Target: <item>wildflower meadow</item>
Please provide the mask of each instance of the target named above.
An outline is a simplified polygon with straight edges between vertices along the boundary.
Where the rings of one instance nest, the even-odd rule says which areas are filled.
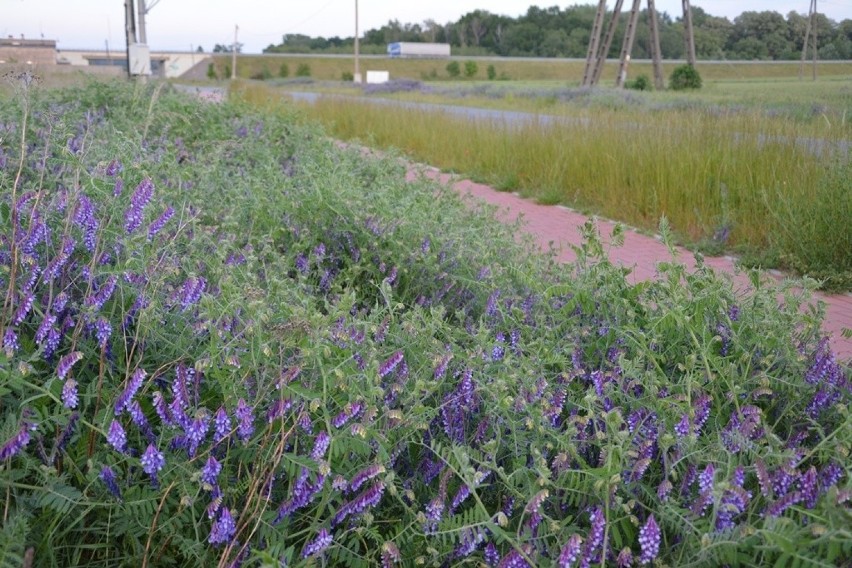
[[[703,265],[690,274],[676,259],[660,264],[656,280],[634,285],[610,262],[593,221],[588,223],[577,263],[560,265],[487,210],[426,179],[407,183],[401,162],[338,147],[316,126],[285,105],[257,109],[237,99],[221,104],[202,103],[161,84],[96,83],[50,91],[21,74],[0,101],[0,489],[3,497],[0,566],[585,566],[839,566],[852,559],[850,367],[835,358],[820,331],[820,308],[804,309],[808,286],[767,284],[754,272],[751,292],[735,292],[729,280]]]

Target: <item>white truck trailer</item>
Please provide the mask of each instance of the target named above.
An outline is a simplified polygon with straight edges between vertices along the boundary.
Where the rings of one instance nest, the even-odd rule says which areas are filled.
[[[450,44],[442,43],[397,42],[388,44],[387,50],[389,57],[396,58],[446,58],[450,57]]]

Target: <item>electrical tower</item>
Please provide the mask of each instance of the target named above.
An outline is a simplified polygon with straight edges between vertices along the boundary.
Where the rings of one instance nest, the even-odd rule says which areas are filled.
[[[606,58],[611,46],[624,0],[617,0],[603,41],[601,37],[607,10],[607,0],[600,0],[592,29],[582,83],[586,87],[596,86],[599,81]],[[616,82],[616,87],[623,87],[625,82],[640,12],[641,0],[633,0],[621,49],[619,70]],[[655,88],[660,89],[664,87],[662,68],[658,21],[654,0],[647,0],[650,34],[650,49],[653,63]],[[689,65],[694,66],[696,61],[691,13],[690,0],[682,0],[684,15],[684,36],[686,47],[686,58]]]

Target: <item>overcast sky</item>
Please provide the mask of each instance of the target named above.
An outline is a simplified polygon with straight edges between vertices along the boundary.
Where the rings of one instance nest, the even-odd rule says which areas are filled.
[[[244,52],[259,53],[266,45],[279,43],[284,33],[296,33],[324,37],[354,35],[355,0],[159,0],[151,9],[147,19],[148,42],[153,50],[189,50],[200,45],[209,52],[216,43],[229,44],[233,41],[234,26],[239,25],[239,41],[244,44]],[[0,36],[57,39],[59,49],[87,48],[102,49],[107,41],[111,48],[124,49],[124,0],[0,0]],[[530,5],[566,7],[577,4],[598,4],[593,0],[575,0],[569,2],[514,0],[359,0],[359,18],[361,31],[379,27],[393,18],[405,23],[418,23],[430,18],[442,23],[456,20],[465,13],[478,9],[515,17],[524,13]],[[807,14],[810,0],[693,0],[691,5],[701,7],[708,13],[733,19],[743,11],[772,10],[786,15],[790,10]],[[818,0],[819,11],[836,21],[852,18],[852,0]],[[657,9],[679,18],[682,4],[680,0],[656,0]],[[147,0],[149,5],[158,0]]]

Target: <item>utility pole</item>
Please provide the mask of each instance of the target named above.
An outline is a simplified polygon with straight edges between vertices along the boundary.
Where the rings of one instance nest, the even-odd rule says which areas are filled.
[[[136,31],[134,11],[133,0],[124,0],[125,12],[125,31],[127,55],[127,69],[128,77],[132,77],[130,52],[131,46],[136,43]]]
[[[650,39],[650,49],[652,57],[655,89],[660,90],[664,89],[665,85],[662,70],[660,40],[656,9],[654,0],[648,0],[648,6],[649,26],[651,38]]]
[[[599,81],[605,61],[610,49],[618,23],[619,18],[623,3],[623,0],[617,0],[605,35],[603,43],[599,45],[599,49],[592,76],[592,85],[596,85]]]
[[[358,0],[355,0],[355,26],[354,49],[354,74],[353,78],[355,83],[361,83],[362,81],[360,70],[360,64],[359,25],[359,19]]]
[[[237,55],[238,33],[238,25],[235,25],[234,42],[232,48],[232,60],[231,79],[234,80],[236,79],[236,69]]]
[[[809,10],[808,20],[805,33],[799,71],[799,79],[802,80],[809,41],[811,39],[812,55],[813,59],[812,68],[812,77],[815,82],[817,78],[817,60],[818,56],[817,49],[818,45],[817,40],[817,0],[811,0]]]
[[[686,48],[686,56],[687,62],[690,66],[694,67],[696,63],[695,45],[691,11],[689,0],[682,0],[684,24],[685,31],[684,29]]]
[[[147,13],[146,6],[146,0],[136,0],[138,3],[138,42],[142,44],[147,44],[146,28],[145,21],[145,17]]]
[[[817,27],[818,29],[817,20],[818,9],[817,6],[817,0],[813,0],[813,21],[812,25],[813,29],[813,51],[812,49],[813,62],[812,75],[815,82],[817,79],[817,60],[818,56],[817,49],[818,45],[817,38]]]
[[[600,0],[593,25],[582,82],[582,86],[586,87],[594,85],[594,69],[599,50],[599,46],[603,22],[606,11],[606,0]]]
[[[616,87],[619,88],[623,87],[627,78],[627,71],[628,67],[638,21],[639,9],[641,0],[634,0],[624,37],[621,53],[621,60],[618,75],[616,81]]]

